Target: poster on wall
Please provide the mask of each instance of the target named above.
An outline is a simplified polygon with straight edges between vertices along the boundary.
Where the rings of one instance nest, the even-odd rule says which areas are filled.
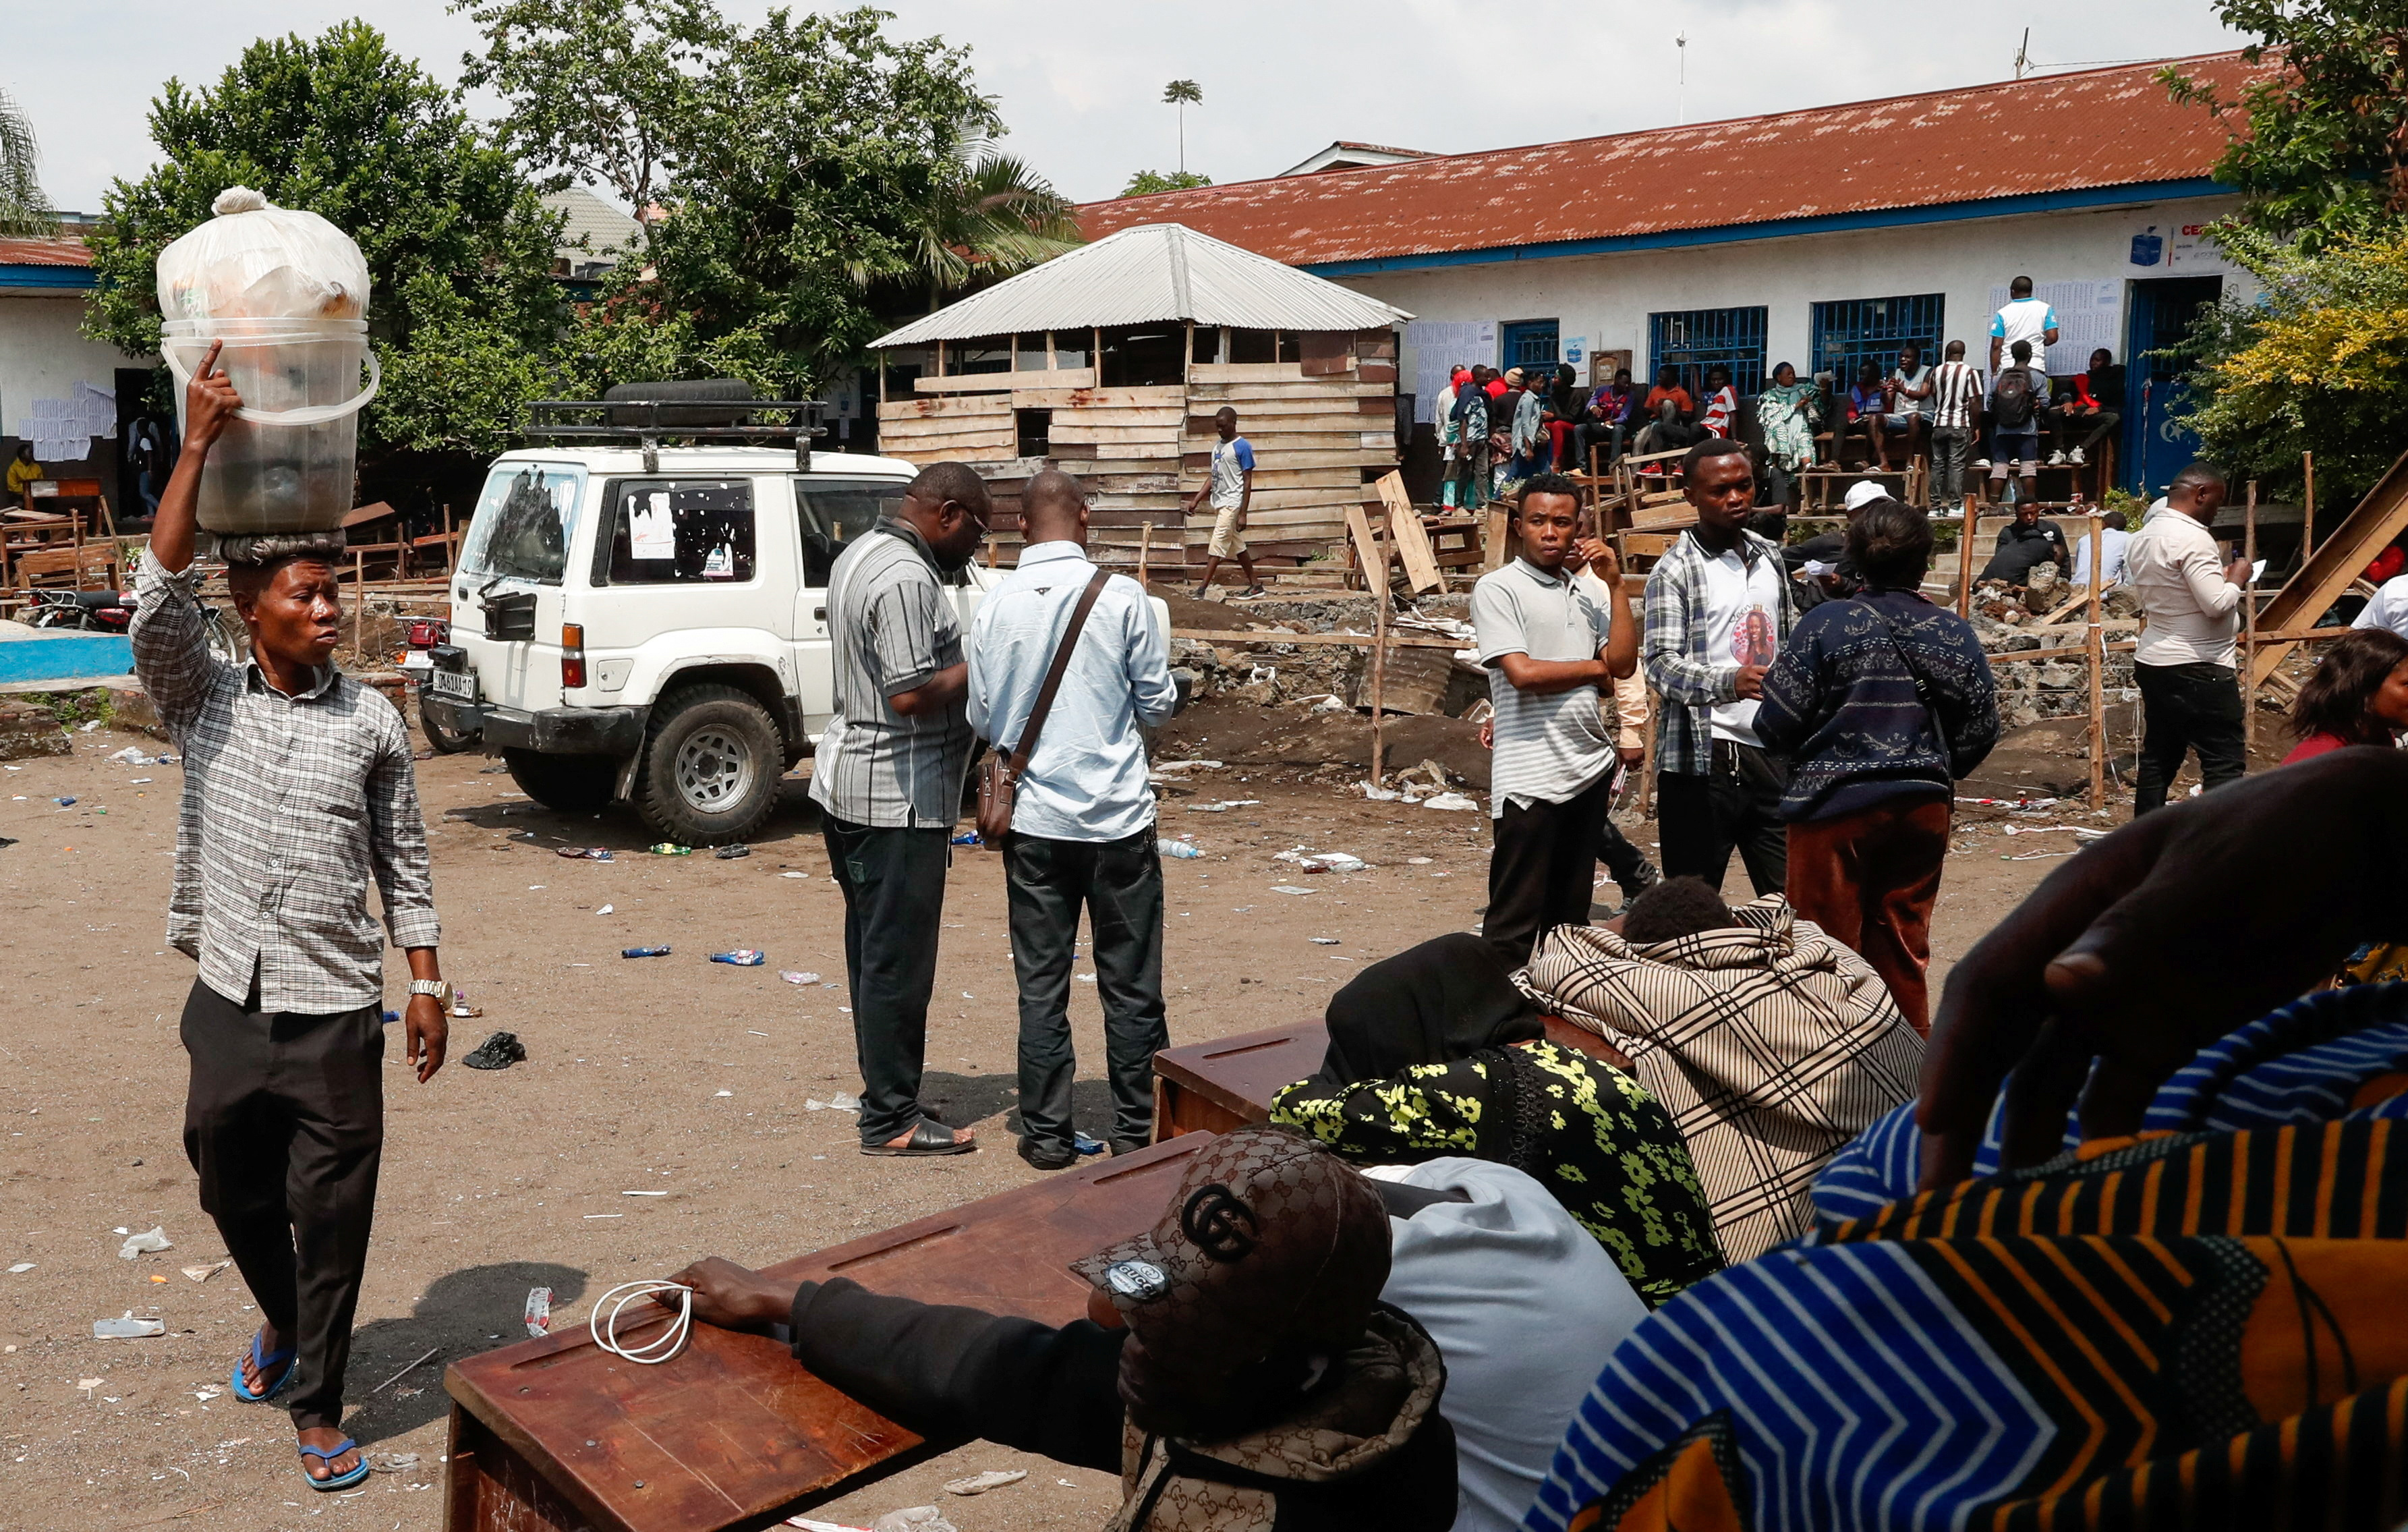
[[[2142,226],[2131,237],[2128,263],[2134,268],[2145,268],[2148,275],[2211,275],[2226,273],[2235,269],[2201,223]]]
[[[2071,376],[2086,370],[2092,351],[2104,347],[2122,363],[2123,282],[2119,279],[2085,279],[2036,283],[2034,295],[2050,305],[2056,313],[2059,331],[2059,343],[2047,349],[2044,369],[2053,377]],[[2009,289],[2001,284],[1989,290],[1993,313],[2009,301]]]
[[[1575,379],[1585,375],[1588,353],[1588,341],[1585,336],[1565,337],[1559,344],[1559,364],[1573,367]]]
[[[1415,420],[1419,422],[1431,422],[1437,396],[1446,388],[1451,368],[1455,365],[1495,365],[1498,340],[1496,322],[1414,322],[1406,324],[1405,341],[1414,351]]]

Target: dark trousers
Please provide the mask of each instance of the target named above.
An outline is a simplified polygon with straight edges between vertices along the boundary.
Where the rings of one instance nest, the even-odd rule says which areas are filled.
[[[1563,803],[1509,804],[1495,823],[1487,905],[1482,934],[1509,971],[1526,965],[1540,937],[1556,924],[1586,924],[1592,897],[1599,834],[1611,808],[1612,774],[1610,770],[1594,784]]]
[[[2051,408],[2046,414],[2059,449],[2079,446],[2087,453],[2119,425],[2121,417],[2117,411],[2106,409],[2090,412],[2075,413],[2060,406]]]
[[[1626,427],[1621,423],[1585,420],[1575,425],[1573,432],[1576,467],[1574,471],[1584,473],[1590,472],[1591,448],[1598,442],[1607,443],[1608,451],[1600,466],[1608,466],[1622,455]]]
[[[1697,776],[1660,771],[1656,786],[1663,870],[1666,877],[1694,876],[1719,890],[1734,849],[1740,852],[1756,895],[1782,892],[1786,884],[1787,835],[1779,812],[1787,775],[1784,762],[1763,750],[1719,739],[1712,742],[1710,773]]]
[[[1965,427],[1936,427],[1932,433],[1932,449],[1934,485],[1931,496],[1934,507],[1961,508],[1965,491],[1965,474],[1971,444],[1971,434]]]
[[[1800,918],[1813,922],[1834,939],[1860,955],[1883,979],[1899,1009],[1920,1035],[1928,1036],[1928,972],[1929,956],[1928,923],[1947,852],[1953,804],[1945,798],[1893,798],[1856,812],[1788,825],[1787,898]]]
[[[2234,668],[2201,663],[2169,666],[2136,664],[2135,674],[2143,703],[2144,733],[2135,784],[2135,817],[2164,807],[2170,784],[2190,751],[2197,750],[2206,792],[2241,780],[2245,773],[2244,714]]]
[[[1109,1138],[1116,1150],[1142,1146],[1153,1137],[1153,1056],[1168,1043],[1161,975],[1165,892],[1154,826],[1114,842],[1082,842],[1010,834],[1002,842],[1010,927],[1019,995],[1018,1093],[1025,1135],[1031,1150],[1068,1152],[1073,1146],[1072,1094],[1077,1063],[1067,1012],[1081,910],[1087,913],[1106,1041],[1106,1065],[1114,1111]]]
[[[942,828],[888,828],[859,825],[828,815],[824,822],[824,838],[846,906],[845,946],[858,1066],[863,1081],[860,1135],[864,1145],[882,1144],[910,1132],[924,1117],[918,1099],[924,1067],[927,1011],[934,981],[950,848],[948,831]]]
[[[199,1198],[268,1323],[297,1355],[287,1407],[297,1429],[339,1425],[352,1325],[369,1242],[383,1137],[381,1067],[385,1042],[379,1006],[324,1015],[261,1011],[256,990],[238,1005],[196,980],[181,1017],[180,1036],[191,1064],[183,1144],[199,1179]]]

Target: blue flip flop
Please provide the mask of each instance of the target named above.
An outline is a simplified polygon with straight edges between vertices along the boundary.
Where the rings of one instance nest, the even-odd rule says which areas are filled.
[[[273,1399],[286,1388],[296,1369],[294,1364],[295,1353],[293,1348],[263,1356],[259,1333],[255,1331],[251,1341],[249,1358],[255,1369],[264,1374],[280,1363],[283,1367],[275,1382],[263,1393],[253,1394],[244,1385],[242,1361],[237,1359],[231,1371],[232,1392],[243,1402],[264,1402]]]
[[[313,1489],[322,1492],[333,1492],[348,1488],[368,1478],[371,1471],[364,1453],[359,1461],[350,1472],[320,1480],[308,1474],[305,1468],[305,1478]],[[305,1445],[298,1447],[298,1453],[303,1457],[315,1456],[330,1465],[332,1460],[357,1449],[356,1440],[347,1437],[336,1446],[324,1449]]]

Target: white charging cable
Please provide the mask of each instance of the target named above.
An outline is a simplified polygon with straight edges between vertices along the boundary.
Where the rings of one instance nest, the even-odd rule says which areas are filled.
[[[647,1280],[624,1283],[609,1290],[598,1299],[589,1318],[589,1333],[598,1348],[625,1360],[647,1366],[668,1361],[681,1351],[691,1330],[693,1289],[673,1282]],[[680,1295],[675,1318],[664,1335],[650,1342],[629,1347],[617,1342],[616,1334],[622,1310],[631,1303],[641,1303],[649,1310],[656,1309],[654,1295],[673,1292]]]

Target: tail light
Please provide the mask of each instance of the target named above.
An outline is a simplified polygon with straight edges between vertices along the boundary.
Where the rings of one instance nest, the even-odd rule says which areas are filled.
[[[586,684],[586,665],[583,653],[583,637],[581,624],[566,623],[561,629],[561,680],[564,689],[583,688]]]

